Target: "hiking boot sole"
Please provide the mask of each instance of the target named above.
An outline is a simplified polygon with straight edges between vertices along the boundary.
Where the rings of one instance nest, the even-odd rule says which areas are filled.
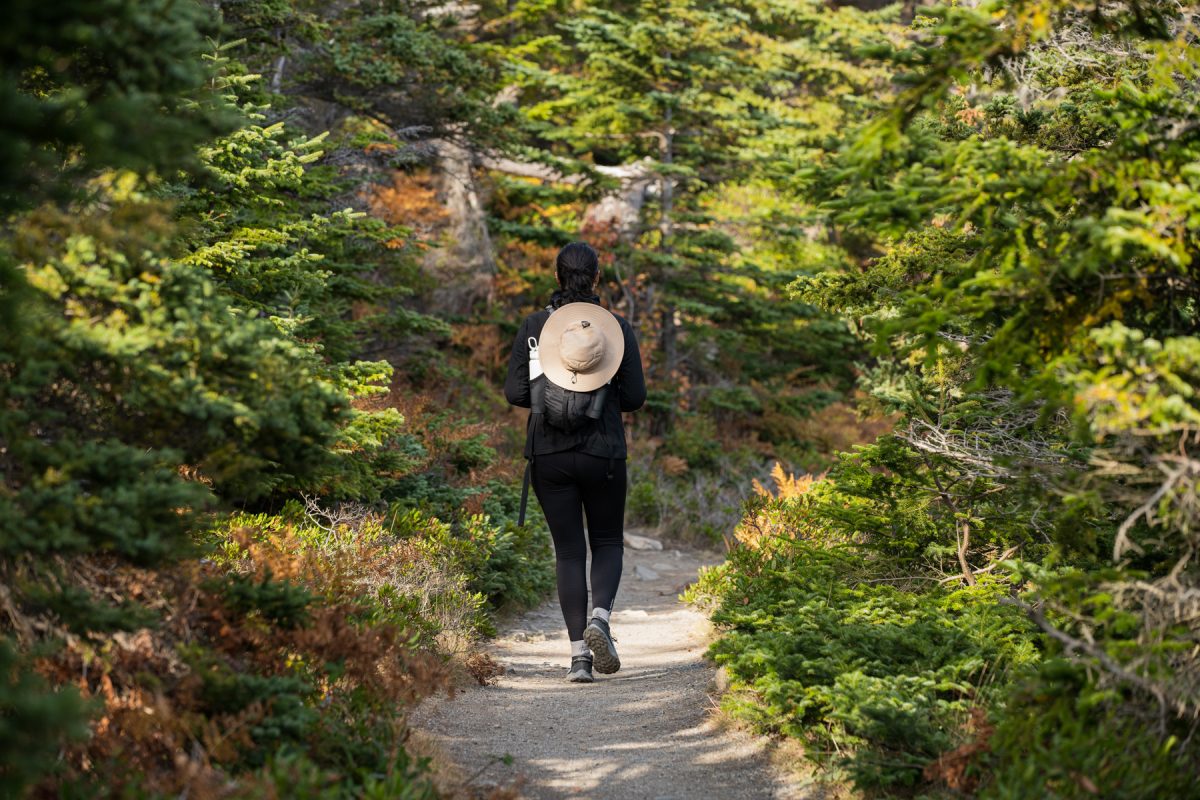
[[[602,674],[609,674],[616,673],[620,668],[621,664],[620,660],[610,636],[597,626],[589,624],[584,633],[584,639],[593,656],[593,669]]]

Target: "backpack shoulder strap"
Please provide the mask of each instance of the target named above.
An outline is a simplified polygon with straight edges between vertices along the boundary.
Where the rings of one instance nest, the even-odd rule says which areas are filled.
[[[542,403],[536,402],[531,405],[530,418],[528,423],[530,442],[530,456],[524,471],[518,521],[518,526],[525,526],[527,511],[533,464],[536,457],[536,431],[537,423],[533,416],[542,414],[542,409],[538,407]],[[544,308],[548,315],[553,312],[553,308],[549,305]],[[529,338],[531,343],[537,342],[533,336]]]

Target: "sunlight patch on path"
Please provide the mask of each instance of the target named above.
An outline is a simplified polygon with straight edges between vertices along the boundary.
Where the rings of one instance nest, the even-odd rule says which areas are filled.
[[[698,567],[717,561],[719,556],[688,551],[643,552],[627,548],[624,575],[611,622],[622,660],[622,671],[587,685],[565,683],[569,649],[557,601],[552,600],[512,621],[488,650],[508,671],[495,686],[472,688],[449,700],[429,701],[414,714],[413,725],[454,760],[463,774],[478,775],[473,785],[480,790],[522,782],[522,796],[534,800],[585,798],[592,800],[756,800],[760,798],[821,798],[819,788],[802,793],[786,787],[769,765],[763,739],[723,728],[712,719],[713,666],[702,659],[710,629],[703,615],[677,601],[678,590],[696,577]],[[637,564],[652,568],[657,577],[648,581],[634,576]],[[497,760],[511,755],[511,765]]]

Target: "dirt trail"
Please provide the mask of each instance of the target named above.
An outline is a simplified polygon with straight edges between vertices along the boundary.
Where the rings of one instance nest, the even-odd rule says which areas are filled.
[[[768,764],[762,739],[720,727],[712,717],[713,666],[701,659],[709,638],[706,618],[676,599],[684,585],[694,580],[699,567],[720,560],[718,555],[685,550],[643,551],[626,547],[625,570],[611,624],[623,665],[617,675],[598,675],[595,684],[566,684],[569,647],[556,599],[512,621],[488,650],[508,670],[495,686],[472,688],[452,699],[425,702],[412,721],[425,738],[433,740],[479,788],[522,782],[522,796],[534,800],[573,798],[596,800],[748,800],[760,798],[820,798],[822,792],[785,786]]]

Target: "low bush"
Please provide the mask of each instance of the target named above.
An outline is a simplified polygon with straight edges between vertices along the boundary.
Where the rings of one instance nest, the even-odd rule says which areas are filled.
[[[918,514],[894,514],[884,542],[863,524],[875,518],[870,504],[854,492],[865,476],[859,463],[835,469],[830,479],[793,478],[777,468],[774,493],[759,485],[737,530],[727,562],[705,570],[686,598],[709,608],[721,633],[708,654],[728,672],[730,690],[723,699],[724,709],[763,730],[804,741],[809,756],[872,797],[1105,798],[1190,797],[1200,764],[1193,720],[1148,705],[1135,687],[1106,687],[1085,664],[1062,657],[1060,645],[1039,630],[1024,605],[1077,573],[1003,561],[966,584],[961,575],[940,573],[928,548],[897,547],[897,541],[926,530]],[[1092,634],[1106,634],[1105,625],[1132,627],[1133,617],[1100,613]]]
[[[1042,796],[1076,800],[1099,797],[1126,800],[1137,798],[1183,798],[1196,796],[1196,777],[1200,772],[1200,753],[1188,744],[1195,731],[1195,726],[1167,715],[1148,720],[1127,693],[1095,690],[1083,665],[1060,658],[1047,659],[1028,680],[1017,684],[997,716],[995,728],[974,768],[974,782],[980,783],[980,796],[997,800],[1014,800]]]
[[[974,709],[994,696],[1003,676],[1037,659],[1030,623],[1015,609],[995,603],[1008,590],[1002,580],[981,581],[977,586],[958,590],[891,585],[868,578],[860,555],[852,546],[830,547],[795,539],[785,543],[778,539],[769,547],[739,546],[724,565],[708,569],[690,597],[715,601],[713,619],[724,631],[709,654],[728,671],[733,690],[725,699],[726,709],[769,730],[806,741],[813,756],[843,766],[859,788],[913,787],[922,783],[925,767],[939,755],[964,743],[963,730]]]
[[[659,495],[657,484],[648,477],[643,477],[631,483],[627,499],[626,516],[626,522],[632,525],[657,526],[662,518],[662,500]]]
[[[234,571],[214,561],[184,561],[170,568],[142,569],[95,556],[63,563],[63,575],[98,596],[135,602],[154,611],[153,624],[126,631],[68,633],[53,612],[27,618],[31,628],[43,632],[43,654],[33,666],[50,685],[74,687],[42,698],[47,714],[55,704],[84,702],[94,714],[88,735],[64,744],[56,761],[31,774],[35,796],[88,797],[166,796],[255,796],[283,790],[283,774],[297,778],[285,788],[290,797],[349,797],[386,781],[399,797],[429,797],[426,778],[420,777],[404,751],[403,708],[448,684],[449,670],[443,659],[420,645],[419,633],[401,622],[364,615],[360,606],[304,585],[304,553],[298,556],[272,542],[270,532],[242,527],[243,555]]]
[[[660,535],[708,546],[721,543],[740,520],[742,505],[753,492],[745,482],[745,475],[767,476],[761,456],[745,448],[721,454],[714,469],[695,469],[678,457],[662,451],[654,454],[635,448],[629,462],[629,492],[626,509],[626,525],[654,528]]]
[[[691,414],[682,417],[677,421],[665,438],[663,445],[665,453],[684,460],[689,468],[704,470],[710,470],[716,467],[722,455],[722,444],[714,421],[711,417],[700,414]]]
[[[308,508],[292,502],[278,515],[233,515],[211,533],[223,563],[236,570],[248,560],[265,559],[278,571],[331,601],[358,604],[361,618],[379,622],[403,622],[414,628],[431,647],[453,650],[492,631],[490,612],[505,607],[521,607],[538,602],[554,585],[549,539],[539,527],[495,523],[485,515],[471,515],[455,522],[444,522],[421,511],[395,506],[386,516],[353,503],[325,509],[310,501]],[[269,598],[257,598],[258,608],[273,608]]]
[[[491,609],[539,600],[554,583],[548,541],[541,528],[496,524],[481,514],[446,523],[414,509],[383,514],[360,504],[323,505],[290,501],[276,514],[238,513],[218,518],[196,547],[208,556],[149,569],[97,555],[61,560],[52,579],[71,590],[44,596],[32,591],[12,610],[14,624],[29,635],[23,656],[5,645],[0,651],[0,701],[6,711],[0,724],[0,748],[28,769],[0,776],[9,788],[32,784],[34,796],[78,798],[144,796],[347,798],[433,798],[424,765],[405,752],[405,709],[451,683],[451,654],[492,630]],[[70,733],[42,747],[37,720]],[[46,582],[20,570],[9,576],[16,586]]]

